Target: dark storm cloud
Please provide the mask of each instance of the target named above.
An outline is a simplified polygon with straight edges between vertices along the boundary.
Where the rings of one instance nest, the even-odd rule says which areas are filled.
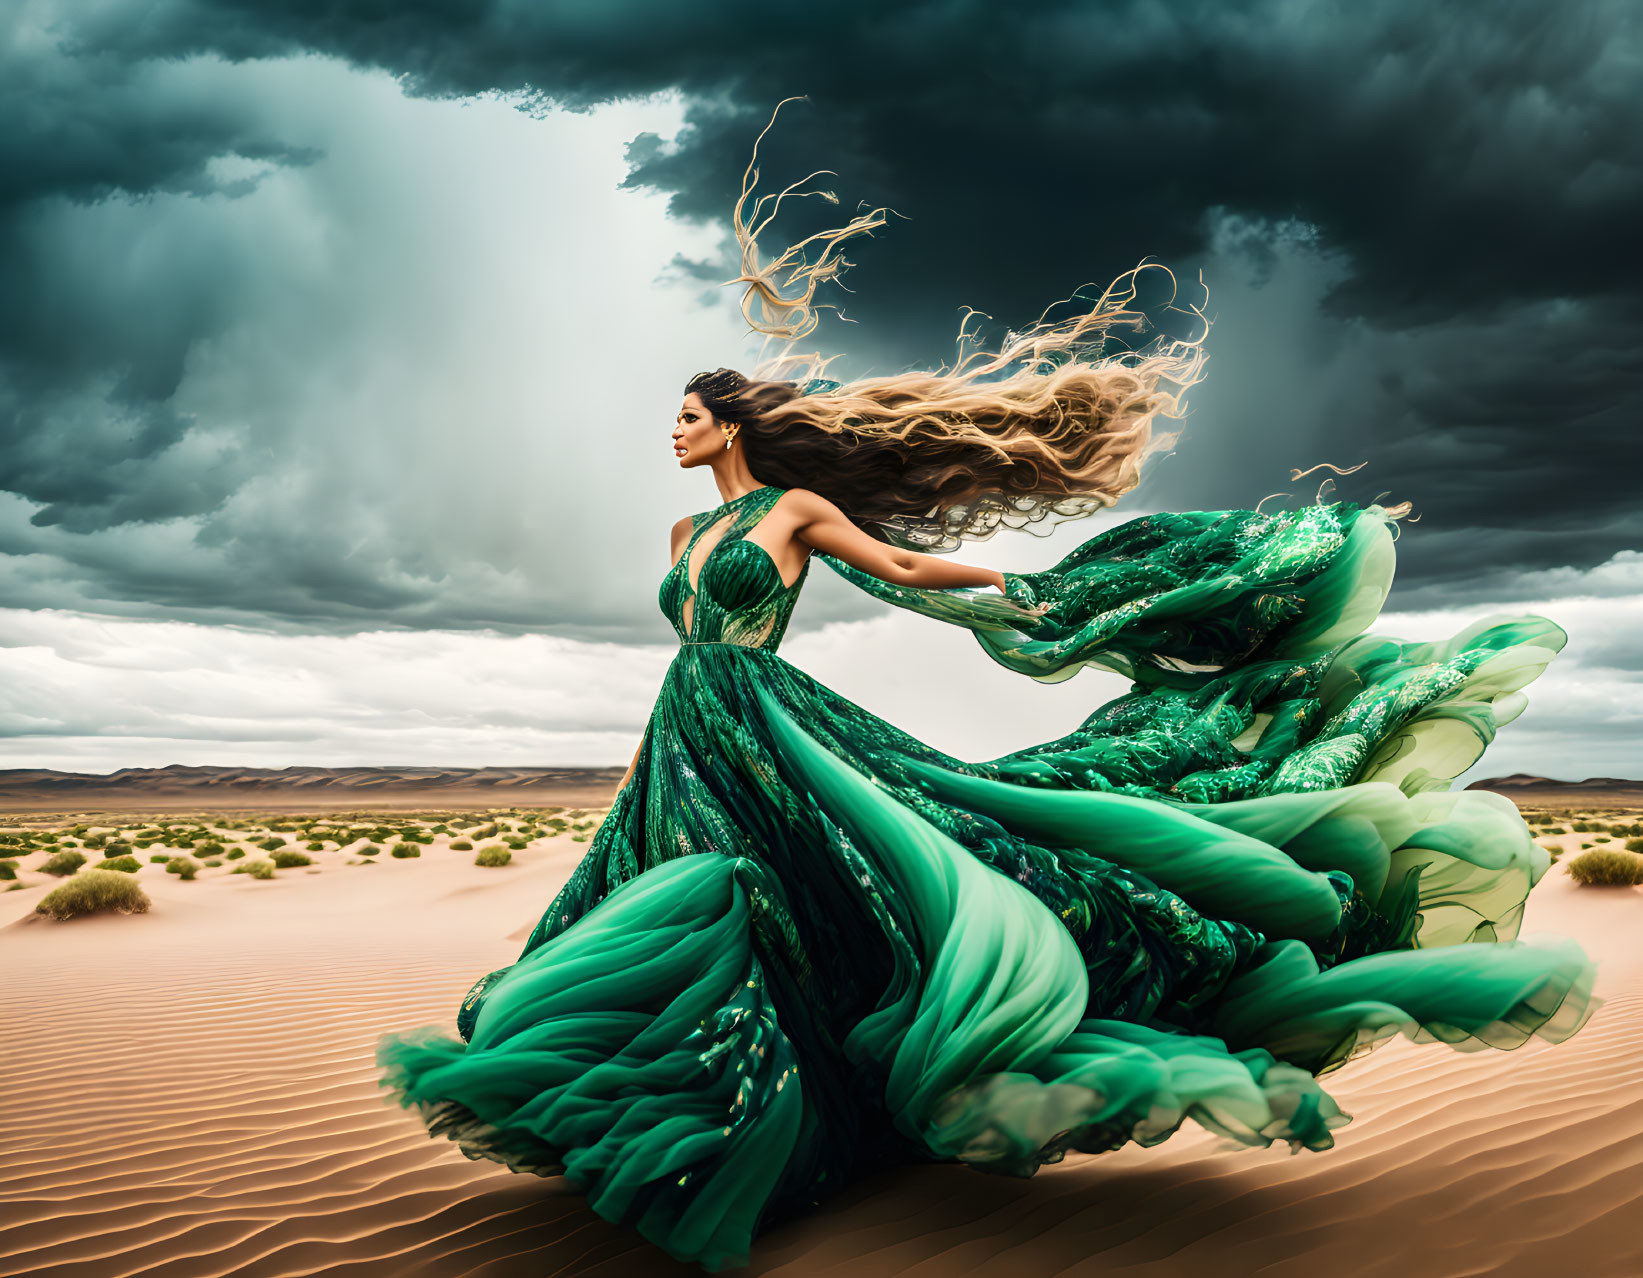
[[[674,156],[640,148],[633,180],[675,190],[678,213],[721,218],[748,156],[749,132],[782,96],[809,93],[814,109],[790,109],[764,148],[772,168],[800,170],[822,155],[863,200],[914,207],[930,262],[961,246],[989,246],[961,281],[997,293],[1002,308],[1026,312],[1064,278],[1067,258],[1105,255],[1122,268],[1140,243],[1169,258],[1202,250],[1206,209],[1308,219],[1356,265],[1332,301],[1349,313],[1418,322],[1527,297],[1603,295],[1631,289],[1642,257],[1634,231],[1642,197],[1638,9],[1622,0],[1556,6],[1520,1],[1482,6],[1175,3],[770,6],[762,4],[424,2],[377,19],[375,6],[268,0],[201,0],[142,7],[140,22],[116,6],[81,36],[102,57],[210,52],[241,58],[316,49],[394,71],[417,93],[472,94],[494,89],[535,90],[572,108],[676,85],[700,96],[686,143]],[[1014,250],[1022,219],[1036,227],[1037,270]]]
[[[18,6],[0,32],[0,116],[7,124],[0,132],[0,213],[49,195],[87,202],[117,193],[244,193],[251,184],[213,174],[212,163],[225,155],[285,163],[314,158],[269,135],[254,115],[219,98],[182,93],[166,85],[157,65],[118,47],[98,48],[94,32],[83,32],[63,14],[58,22],[36,27],[28,18],[42,10]],[[107,20],[140,25],[144,5],[107,8]]]
[[[222,470],[181,475],[142,466],[181,440],[191,424],[170,405],[190,351],[224,324],[235,266],[199,242],[190,256],[166,261],[162,291],[134,297],[129,285],[144,272],[127,257],[127,247],[81,236],[75,210],[112,197],[137,199],[164,194],[241,196],[256,188],[255,172],[225,170],[225,160],[253,167],[311,163],[317,153],[288,145],[265,129],[252,106],[174,82],[154,63],[134,59],[122,51],[82,47],[71,24],[39,27],[29,20],[43,11],[20,6],[0,28],[0,325],[0,476],[5,488],[44,505],[35,522],[82,530],[203,513],[216,505],[241,477]]]
[[[572,109],[675,86],[688,94],[688,127],[671,146],[642,134],[630,146],[628,185],[667,191],[681,218],[725,219],[755,137],[778,100],[797,93],[762,146],[763,191],[825,166],[844,205],[889,206],[906,218],[851,244],[846,316],[820,334],[865,373],[948,360],[963,305],[1019,327],[1084,281],[1104,282],[1150,254],[1191,282],[1200,266],[1281,272],[1275,227],[1301,225],[1336,271],[1313,307],[1320,346],[1339,376],[1307,392],[1278,364],[1228,364],[1221,341],[1196,426],[1209,452],[1169,459],[1152,494],[1161,505],[1244,505],[1273,487],[1274,461],[1370,458],[1366,473],[1341,480],[1338,496],[1412,495],[1423,514],[1400,544],[1400,590],[1462,599],[1517,570],[1597,563],[1643,542],[1634,478],[1639,459],[1643,166],[1638,7],[1629,3],[1347,6],[1252,3],[831,4],[824,6],[427,0],[388,8],[307,0],[166,0],[100,6],[8,45],[7,107],[32,125],[5,142],[0,282],[11,287],[0,335],[14,491],[49,504],[38,518],[83,527],[194,512],[238,481],[230,463],[204,488],[123,477],[119,464],[181,437],[165,399],[189,350],[218,324],[222,290],[204,289],[145,329],[118,327],[94,303],[59,306],[60,281],[30,275],[27,248],[42,200],[209,189],[223,155],[283,164],[305,160],[243,109],[142,91],[156,60],[211,53],[234,61],[315,51],[395,73],[419,95],[528,90]],[[79,410],[84,384],[101,377],[132,422],[72,456],[37,454],[18,441]],[[786,242],[837,218],[841,209],[808,199],[776,228]],[[726,278],[722,263],[685,264],[707,281]]]

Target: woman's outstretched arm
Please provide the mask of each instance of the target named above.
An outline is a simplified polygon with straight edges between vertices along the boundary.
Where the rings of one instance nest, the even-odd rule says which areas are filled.
[[[928,589],[993,586],[1004,592],[1008,588],[1001,572],[890,546],[868,535],[848,519],[831,501],[807,490],[794,490],[789,498],[794,522],[793,535],[803,544],[891,584]]]

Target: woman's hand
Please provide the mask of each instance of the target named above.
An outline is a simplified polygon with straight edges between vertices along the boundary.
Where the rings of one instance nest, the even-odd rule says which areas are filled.
[[[1006,606],[1014,608],[1020,615],[1024,624],[1029,626],[1036,625],[1050,609],[1052,605],[1048,603],[1025,604],[1019,601],[1010,599],[1006,596],[1004,602]]]
[[[1020,611],[1024,624],[1035,625],[1053,608],[1053,602],[1039,600],[1033,586],[1024,578],[1015,575],[1013,581],[1001,574],[1003,582],[1001,588],[1008,602]]]

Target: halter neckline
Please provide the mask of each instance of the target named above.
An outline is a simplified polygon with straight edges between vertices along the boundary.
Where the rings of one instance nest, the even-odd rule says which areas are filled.
[[[771,485],[764,485],[720,504],[714,508],[715,512],[725,509],[756,495],[767,492],[776,491],[776,487]]]

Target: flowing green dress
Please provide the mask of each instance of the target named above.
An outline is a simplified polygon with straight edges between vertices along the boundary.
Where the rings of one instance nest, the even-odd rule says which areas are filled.
[[[1149,515],[1093,536],[1050,571],[1006,575],[1011,599],[1051,605],[1036,625],[994,592],[896,588],[829,558],[829,565],[881,599],[971,629],[995,661],[1049,682],[1090,664],[1126,675],[1134,685],[1067,736],[981,764],[948,757],[844,699],[776,655],[809,565],[789,584],[749,533],[783,493],[767,486],[695,517],[690,545],[661,583],[660,602],[682,641],[647,724],[633,777],[513,964],[481,978],[459,1006],[456,1037],[432,1027],[380,1039],[383,1087],[469,1156],[571,1181],[598,1213],[711,1270],[744,1262],[761,1227],[816,1203],[868,1168],[906,1161],[955,1161],[1020,1176],[1067,1153],[1160,1143],[1189,1118],[1238,1144],[1326,1150],[1348,1118],[1316,1080],[1394,1034],[1469,1050],[1568,1038],[1595,1010],[1589,957],[1567,937],[1517,938],[1526,895],[1550,863],[1508,798],[1447,787],[1526,704],[1522,693],[1568,638],[1540,616],[1489,616],[1446,641],[1417,643],[1364,635],[1391,587],[1394,540],[1383,508],[1340,502],[1267,515],[1245,510]]]

